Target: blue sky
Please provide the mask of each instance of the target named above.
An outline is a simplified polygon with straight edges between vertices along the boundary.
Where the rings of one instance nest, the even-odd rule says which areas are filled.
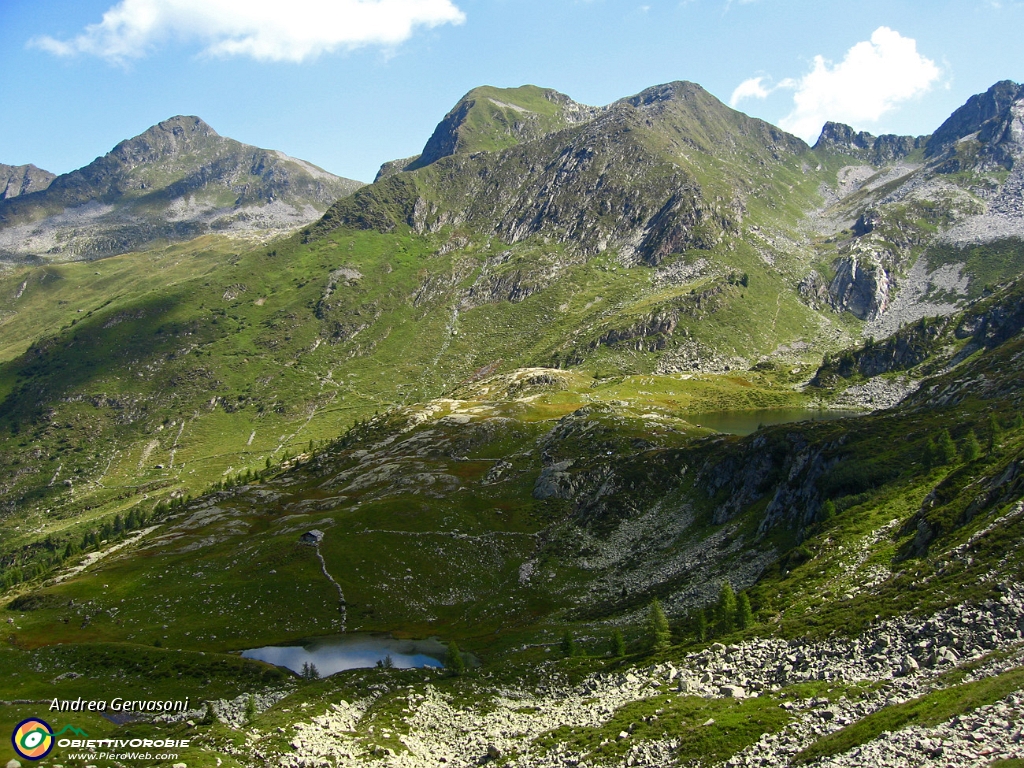
[[[417,153],[439,119],[467,91],[477,85],[515,86],[528,83],[552,87],[588,104],[604,104],[658,83],[681,79],[698,82],[723,101],[812,139],[823,119],[837,119],[874,133],[930,133],[964,100],[1001,79],[1024,80],[1019,31],[1024,25],[1022,0],[860,0],[856,3],[809,0],[449,0],[0,0],[0,97],[5,108],[0,127],[0,163],[32,163],[60,174],[84,165],[119,142],[174,114],[198,114],[223,135],[306,159],[338,174],[369,181],[383,161]]]

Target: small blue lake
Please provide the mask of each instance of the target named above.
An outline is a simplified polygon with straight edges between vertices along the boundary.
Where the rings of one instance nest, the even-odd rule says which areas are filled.
[[[860,411],[845,411],[799,408],[744,410],[695,413],[685,415],[686,420],[693,424],[702,426],[719,432],[745,436],[754,433],[759,427],[801,421],[830,421],[862,415]]]
[[[420,640],[399,640],[386,635],[378,635],[363,633],[351,633],[317,639],[305,645],[275,647],[271,646],[243,651],[242,657],[263,661],[301,674],[304,664],[314,664],[322,678],[344,670],[362,668],[372,668],[390,656],[394,668],[409,668],[442,667],[447,647],[436,639]]]

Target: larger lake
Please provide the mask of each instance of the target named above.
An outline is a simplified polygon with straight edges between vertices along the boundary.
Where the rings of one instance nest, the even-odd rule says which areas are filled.
[[[693,424],[702,426],[718,432],[740,435],[749,435],[756,431],[759,427],[801,421],[824,421],[841,419],[863,414],[859,411],[844,411],[798,408],[745,410],[696,413],[685,415],[686,420]]]
[[[352,633],[317,639],[305,645],[276,647],[272,646],[248,650],[242,653],[243,657],[263,661],[301,673],[305,664],[314,664],[321,677],[348,669],[371,668],[390,657],[394,668],[442,667],[447,646],[435,639],[413,641],[396,639],[389,636],[360,633]]]

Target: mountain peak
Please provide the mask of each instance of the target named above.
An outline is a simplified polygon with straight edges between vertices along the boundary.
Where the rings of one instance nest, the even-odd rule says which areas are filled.
[[[57,176],[32,164],[17,166],[0,164],[0,200],[12,198],[46,189]]]
[[[137,136],[119,143],[110,154],[131,165],[152,162],[169,157],[178,156],[192,152],[213,140],[222,138],[217,132],[199,117],[178,115],[156,124]]]
[[[259,149],[222,136],[199,117],[178,115],[163,121],[132,138],[123,141],[85,167],[57,177],[32,194],[0,200],[0,256],[20,257],[44,253],[56,258],[89,258],[138,249],[156,240],[182,240],[208,232],[286,231],[311,222],[333,202],[360,187],[361,183],[337,177],[313,165],[272,150]],[[96,216],[94,202],[105,206],[102,215]]]
[[[646,88],[637,94],[620,100],[615,103],[626,103],[636,107],[648,106],[667,101],[680,101],[695,97],[703,98],[708,97],[714,98],[701,86],[689,81],[675,81]]]
[[[1024,86],[1008,79],[996,83],[983,93],[972,96],[935,131],[926,149],[926,157],[934,158],[949,152],[960,140],[977,133],[977,140],[987,147],[984,154],[999,164],[1009,167],[1013,162],[1013,156],[1023,149],[1021,137],[1010,130],[1014,122],[1021,122],[1024,117],[1021,109],[1014,109],[1014,105],[1024,100]]]
[[[404,169],[411,170],[429,165],[444,157],[459,153],[500,150],[540,136],[591,116],[596,110],[577,103],[567,96],[554,90],[531,85],[526,85],[515,88],[478,87],[468,92],[439,123],[420,156]]]

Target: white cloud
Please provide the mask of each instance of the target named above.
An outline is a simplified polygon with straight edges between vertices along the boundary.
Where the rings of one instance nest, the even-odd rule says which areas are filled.
[[[928,91],[940,77],[940,70],[936,63],[918,53],[916,41],[886,27],[878,27],[869,40],[858,43],[851,48],[840,63],[832,64],[820,56],[815,57],[812,71],[798,80],[786,79],[770,89],[764,86],[765,77],[752,78],[740,84],[734,92],[730,103],[734,105],[746,98],[765,98],[778,89],[793,89],[793,110],[779,122],[780,126],[810,142],[816,139],[826,121],[844,122],[859,127],[865,123],[873,123],[905,101]]]
[[[765,99],[776,91],[783,89],[794,89],[798,86],[798,82],[790,78],[786,78],[775,85],[766,87],[764,82],[770,78],[759,76],[744,81],[735,89],[730,98],[730,106],[736,107],[739,102],[750,98]]]
[[[87,26],[81,35],[65,42],[45,35],[34,39],[29,44],[58,55],[91,54],[116,62],[142,57],[168,38],[200,40],[207,54],[219,56],[249,56],[258,60],[300,62],[332,51],[368,45],[394,46],[408,39],[416,27],[461,23],[466,17],[451,0],[123,0],[108,10],[99,23]]]
[[[748,79],[742,82],[733,92],[729,101],[730,105],[734,107],[742,100],[750,98],[765,99],[770,95],[770,90],[764,87],[763,83],[766,78],[762,76]]]

